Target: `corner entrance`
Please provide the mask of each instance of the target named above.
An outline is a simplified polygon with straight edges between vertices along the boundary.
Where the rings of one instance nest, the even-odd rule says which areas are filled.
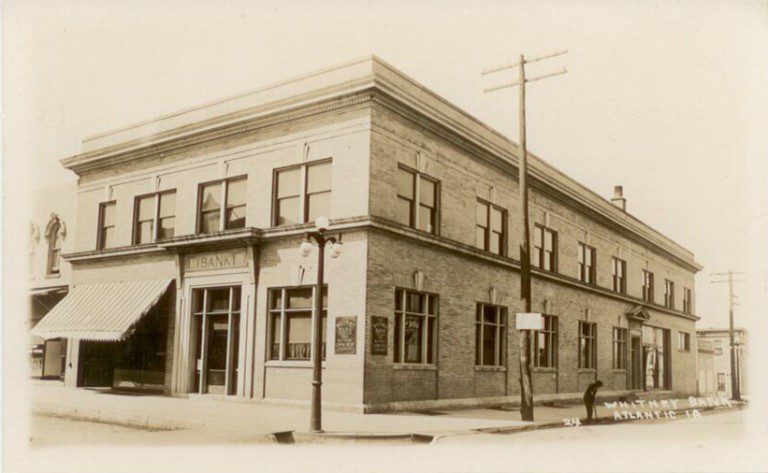
[[[239,331],[241,290],[240,286],[222,287],[194,289],[192,294],[193,302],[193,314],[195,330],[196,359],[194,392],[203,393],[234,395],[237,389]]]

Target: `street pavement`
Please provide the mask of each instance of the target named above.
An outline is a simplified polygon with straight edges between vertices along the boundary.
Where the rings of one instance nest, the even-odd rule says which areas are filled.
[[[704,414],[700,417],[682,418],[675,420],[662,419],[579,426],[554,429],[540,429],[510,434],[498,434],[476,433],[472,435],[463,434],[441,437],[437,442],[444,444],[513,443],[517,445],[534,444],[545,442],[562,442],[578,443],[589,441],[598,444],[610,444],[616,442],[625,442],[630,439],[635,442],[651,441],[656,442],[678,442],[682,439],[689,442],[727,440],[732,441],[744,436],[745,430],[744,422],[747,410],[743,409],[718,411]]]
[[[272,433],[289,431],[306,432],[309,421],[309,410],[306,405],[282,406],[256,402],[234,401],[208,397],[186,399],[152,395],[118,394],[102,390],[68,389],[55,382],[36,382],[32,390],[32,409],[35,414],[31,427],[32,443],[40,445],[79,442],[116,442],[160,444],[169,443],[272,443],[276,440]],[[385,414],[365,414],[324,410],[323,427],[328,433],[352,433],[359,436],[383,434],[423,434],[441,441],[452,437],[457,440],[479,432],[508,432],[516,430],[558,426],[560,431],[571,430],[590,433],[592,427],[564,427],[565,420],[583,417],[585,413],[582,405],[536,406],[534,423],[520,421],[520,411],[490,408]],[[611,419],[611,411],[602,405],[598,407],[598,416]],[[54,433],[61,429],[69,432],[60,439]],[[64,428],[69,422],[73,429]]]
[[[438,437],[435,442],[441,445],[462,444],[514,444],[520,446],[528,444],[539,444],[543,442],[574,443],[589,441],[600,443],[626,442],[628,438],[638,442],[645,441],[710,441],[726,439],[735,440],[744,435],[744,420],[746,410],[719,411],[694,418],[684,418],[672,421],[664,419],[587,426],[541,429],[512,433],[501,433],[459,432]],[[49,416],[36,415],[32,417],[30,442],[33,447],[92,445],[139,445],[143,444],[157,446],[207,444],[243,444],[258,443],[259,436],[236,430],[198,429],[156,430]]]

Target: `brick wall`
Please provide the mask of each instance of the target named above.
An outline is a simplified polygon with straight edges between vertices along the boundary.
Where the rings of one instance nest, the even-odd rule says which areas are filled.
[[[475,245],[475,203],[478,197],[491,202],[507,210],[508,218],[507,232],[508,254],[516,259],[519,254],[521,220],[520,216],[517,179],[508,172],[481,160],[467,151],[377,105],[372,113],[370,208],[371,214],[395,221],[396,173],[398,164],[420,169],[423,173],[440,181],[440,235],[468,245]],[[664,279],[675,281],[675,308],[682,311],[683,287],[691,288],[695,294],[693,273],[667,258],[618,233],[615,229],[593,219],[534,188],[530,190],[530,225],[545,224],[559,233],[559,273],[578,279],[577,251],[579,242],[587,243],[597,249],[597,285],[612,289],[612,257],[616,256],[627,262],[627,295],[642,298],[642,270],[647,269],[655,273],[655,302],[662,305],[664,300]]]
[[[440,214],[439,235],[460,250],[451,250],[426,242],[418,242],[407,230],[405,236],[385,231],[369,232],[367,323],[372,316],[388,316],[390,325],[388,356],[366,356],[364,403],[519,394],[518,338],[516,330],[508,330],[507,372],[477,371],[474,365],[475,303],[488,302],[490,286],[495,286],[500,304],[508,306],[510,315],[519,310],[519,273],[502,260],[497,265],[469,249],[475,242],[475,203],[478,196],[508,210],[508,255],[517,258],[520,227],[517,180],[508,172],[470,155],[467,151],[377,105],[372,113],[370,214],[395,221],[396,175],[398,164],[406,165],[440,181]],[[567,277],[560,282],[538,277],[534,282],[533,309],[559,316],[558,370],[537,369],[532,377],[536,393],[581,392],[598,377],[611,389],[623,389],[628,384],[628,372],[612,370],[612,327],[628,327],[626,312],[640,303],[642,292],[642,268],[655,272],[656,302],[663,303],[664,278],[676,281],[676,309],[681,311],[683,286],[693,288],[693,272],[662,255],[536,190],[531,192],[531,223],[545,224],[559,233],[559,273]],[[418,270],[425,274],[423,291],[440,294],[438,357],[436,369],[410,369],[393,364],[394,287],[414,288],[413,273]],[[695,322],[651,307],[648,324],[670,329],[670,350],[673,390],[682,393],[695,393],[696,364],[694,354],[677,351],[677,331],[693,331]],[[578,321],[587,319],[598,324],[598,370],[578,370]],[[590,290],[578,284],[577,248],[580,241],[597,248],[597,285],[602,290]],[[611,256],[627,260],[627,298],[613,297],[604,290],[612,290]]]
[[[369,233],[368,293],[366,315],[368,326],[366,337],[370,341],[370,317],[375,316],[388,317],[390,326],[387,356],[372,356],[368,347],[365,365],[365,404],[423,399],[448,399],[519,394],[519,338],[513,326],[507,328],[508,342],[506,371],[480,371],[475,366],[475,307],[477,302],[490,303],[490,287],[495,286],[498,299],[494,302],[509,308],[510,315],[520,310],[518,272],[479,259],[436,248],[432,245],[389,233],[375,231]],[[558,370],[535,369],[533,376],[534,391],[541,394],[583,392],[587,385],[600,378],[609,389],[627,389],[627,372],[612,370],[613,327],[628,327],[626,313],[634,304],[568,285],[537,278],[534,282],[532,309],[558,316]],[[413,275],[416,270],[424,272],[423,291],[438,293],[440,304],[438,327],[437,364],[431,369],[415,369],[393,363],[395,287],[415,288]],[[651,310],[651,318],[646,324],[670,329],[670,350],[673,390],[682,394],[694,394],[696,386],[695,352],[678,352],[677,347],[677,331],[693,331],[694,321]],[[578,370],[578,320],[597,322],[597,370]],[[509,323],[514,325],[514,317],[509,317]]]

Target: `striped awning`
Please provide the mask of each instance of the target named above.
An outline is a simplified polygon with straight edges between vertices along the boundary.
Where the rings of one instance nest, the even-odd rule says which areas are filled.
[[[59,338],[71,338],[100,341],[120,341],[131,335],[137,322],[152,309],[166,291],[173,279],[155,280],[83,285],[74,286],[66,296],[31,330],[31,335],[46,339]]]

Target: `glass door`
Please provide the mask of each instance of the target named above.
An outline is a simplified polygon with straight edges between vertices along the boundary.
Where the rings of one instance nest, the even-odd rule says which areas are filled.
[[[240,297],[241,291],[239,286],[197,289],[193,290],[193,314],[195,325],[196,355],[195,388],[201,394],[207,393],[232,395],[236,393],[237,387],[240,308]]]

